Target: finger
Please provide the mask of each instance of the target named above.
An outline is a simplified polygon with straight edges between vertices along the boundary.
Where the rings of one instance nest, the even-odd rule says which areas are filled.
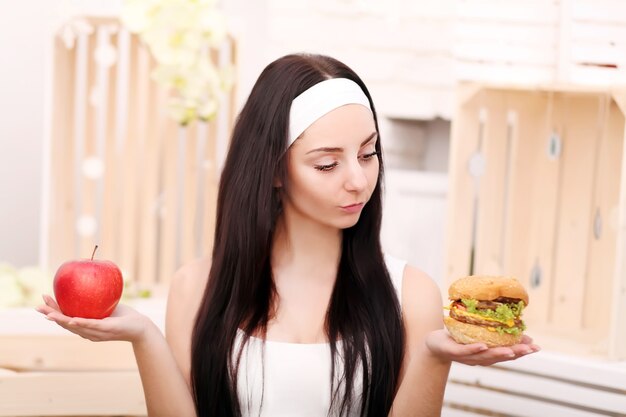
[[[515,353],[516,356],[522,356],[528,354],[533,353],[533,349],[529,345],[523,344],[519,344],[517,345],[511,346],[511,350]]]
[[[105,340],[106,332],[105,332],[87,327],[88,325],[92,325],[92,323],[86,323],[76,319],[76,318],[67,317],[53,310],[53,311],[46,316],[47,320],[55,321],[58,325],[71,332],[88,340],[97,341]]]
[[[473,343],[475,344],[461,345],[456,345],[452,349],[451,353],[456,356],[470,356],[474,355],[479,354],[488,350],[489,349],[487,345],[482,343]]]
[[[60,325],[65,328],[65,329],[83,338],[92,341],[100,341],[106,340],[110,339],[106,337],[107,333],[105,332],[84,327],[82,327],[71,320],[68,325],[62,324]]]
[[[102,320],[94,319],[89,319],[77,317],[73,317],[69,322],[70,325],[80,327],[86,329],[103,330],[106,326]]]
[[[523,335],[520,343],[525,344],[532,344],[533,340],[531,337],[527,335]]]
[[[63,318],[58,316],[54,310],[52,313],[47,314],[44,318],[55,323],[66,330],[73,332],[72,328],[68,325],[68,321]]]
[[[93,341],[97,341],[110,340],[111,336],[107,333],[96,330],[91,329],[77,326],[76,324],[68,325],[68,330],[86,339]]]
[[[490,365],[494,363],[515,359],[518,355],[515,351],[507,347],[497,347],[495,348],[491,348],[484,352],[475,355],[470,359],[477,361],[481,365]]]
[[[36,307],[35,306],[35,310],[40,313],[44,315],[46,315],[52,312],[53,312],[57,311],[55,310],[50,307],[46,305],[40,305]]]
[[[441,343],[433,343],[433,348],[442,352],[446,356],[461,357],[473,355],[487,350],[488,346],[484,343],[460,344],[453,339],[447,331],[437,332],[437,339],[441,341]]]
[[[50,296],[46,294],[43,294],[42,297],[43,299],[45,304],[54,309],[58,311],[61,311],[60,308],[55,300]]]
[[[65,315],[55,310],[53,310],[47,314],[47,317],[51,320],[55,321],[58,324],[64,326],[68,326],[72,318]]]

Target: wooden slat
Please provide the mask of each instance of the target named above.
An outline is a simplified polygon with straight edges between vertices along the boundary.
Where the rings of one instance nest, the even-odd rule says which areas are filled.
[[[589,223],[591,216],[590,202],[592,198],[593,175],[598,136],[598,127],[597,122],[599,106],[597,97],[571,96],[564,98],[560,105],[563,113],[555,113],[555,121],[563,127],[563,142],[562,161],[559,185],[559,204],[556,237],[556,250],[554,254],[554,288],[551,317],[555,330],[582,329],[582,306],[584,301],[585,275],[587,264],[587,243],[590,236]]]
[[[580,65],[572,64],[570,71],[570,81],[575,84],[596,86],[598,87],[620,85],[624,84],[626,81],[626,73],[623,71],[619,71],[614,68],[597,66]]]
[[[607,390],[600,386],[583,385],[570,382],[563,378],[559,379],[545,378],[541,375],[521,373],[509,370],[505,370],[494,367],[488,367],[477,369],[466,365],[454,364],[449,377],[452,382],[462,383],[488,389],[501,390],[513,396],[525,396],[534,398],[540,401],[559,403],[567,406],[585,408],[594,408],[601,412],[620,413],[626,410],[626,397],[623,393]]]
[[[626,43],[626,26],[622,25],[607,25],[606,22],[598,21],[578,21],[576,20],[571,23],[570,29],[571,27],[570,39],[574,44],[580,41],[604,43],[606,42],[618,45]]]
[[[176,267],[191,261],[196,257],[196,240],[195,236],[197,224],[198,208],[197,202],[198,196],[198,178],[201,174],[198,162],[198,154],[199,136],[198,123],[194,122],[186,128],[185,142],[183,146],[184,150],[184,165],[180,171],[183,175],[183,197],[181,203],[181,224],[179,225],[180,241],[180,258]]]
[[[504,273],[502,239],[505,217],[505,199],[507,198],[506,179],[508,161],[507,138],[507,110],[504,92],[491,91],[483,104],[487,111],[487,117],[484,136],[481,146],[481,153],[485,160],[485,171],[480,179],[475,262],[474,273],[486,275],[500,275]]]
[[[23,370],[132,370],[137,368],[131,345],[126,342],[95,343],[70,334],[66,335],[8,335],[2,334],[0,348],[0,367]]]
[[[600,0],[596,1],[592,0],[581,0],[572,2],[572,19],[587,22],[600,22],[605,24],[626,23],[626,4],[619,0]]]
[[[53,173],[51,180],[50,202],[48,246],[49,252],[48,264],[52,270],[56,269],[65,260],[73,256],[75,222],[76,210],[74,196],[73,182],[75,150],[74,145],[75,136],[72,126],[75,102],[74,103],[73,85],[75,77],[76,49],[67,49],[62,40],[57,37],[54,43],[54,59],[53,108],[51,148],[51,168]],[[63,235],[63,239],[58,238]]]
[[[0,376],[13,375],[17,374],[15,373],[17,372],[8,369],[0,368]]]
[[[616,173],[620,172],[622,165],[623,142],[625,118],[608,94],[601,98],[603,107],[599,119],[599,123],[602,133],[598,141],[599,150],[596,163],[596,171],[593,197],[591,202],[590,237],[588,251],[588,263],[586,276],[585,301],[582,307],[583,313],[583,328],[594,331],[595,339],[608,336],[610,323],[606,318],[611,316],[613,301],[611,296],[613,289],[613,280],[616,262],[617,230],[612,220],[616,212],[619,201],[619,186],[620,178]],[[595,236],[594,229],[597,214],[599,218],[599,235]]]
[[[442,412],[441,416],[444,417],[482,417],[490,414],[479,413],[468,411],[463,410],[450,407],[445,404],[443,408],[442,407]]]
[[[138,196],[138,214],[137,223],[139,232],[138,245],[136,249],[137,269],[136,282],[143,287],[147,287],[156,282],[157,273],[156,258],[157,236],[157,221],[154,208],[158,195],[158,167],[157,163],[160,150],[159,136],[160,118],[159,110],[163,104],[160,98],[160,89],[153,80],[146,77],[141,82],[141,105],[144,110],[140,115],[139,121],[141,142],[141,154],[138,160],[139,176],[139,186],[136,192]],[[149,54],[147,49],[143,49],[140,56],[140,63],[144,69],[141,73],[148,74],[152,71],[156,64],[154,60]]]
[[[106,88],[103,92],[105,96],[106,113],[104,123],[100,128],[104,130],[104,168],[102,184],[103,190],[101,205],[99,252],[99,258],[108,259],[118,263],[119,246],[117,242],[118,234],[118,212],[117,208],[120,203],[118,190],[122,188],[121,178],[118,174],[121,165],[121,161],[116,148],[116,130],[118,121],[116,120],[117,88],[117,65],[112,65],[106,72]],[[117,52],[119,48],[117,35],[107,30],[106,34],[108,42]]]
[[[613,275],[613,305],[614,305],[610,319],[611,323],[609,354],[610,358],[618,358],[622,359],[626,358],[626,331],[625,327],[626,323],[624,319],[626,316],[626,165],[623,161],[619,174],[620,178],[619,205],[617,208],[617,218],[611,221],[615,221],[617,230],[617,239],[615,271]],[[613,98],[620,108],[623,114],[626,113],[626,91],[621,90],[613,94]],[[622,137],[622,152],[621,160],[626,162],[626,130]]]
[[[552,131],[550,119],[551,96],[541,92],[531,93],[509,92],[509,104],[518,116],[515,125],[513,156],[514,160],[511,167],[511,184],[509,208],[510,215],[505,237],[506,245],[507,272],[518,278],[527,289],[531,305],[524,314],[531,336],[534,324],[547,322],[551,299],[551,275],[554,240],[553,234],[556,211],[556,199],[558,187],[558,159],[549,159],[548,154],[548,140]],[[538,286],[534,286],[530,278],[534,267],[542,268],[542,279]]]
[[[119,371],[115,372],[55,372],[0,375],[0,405],[0,416],[20,417],[25,416],[48,416],[125,415],[142,416],[147,414],[140,378],[136,371]]]
[[[458,3],[456,9],[457,19],[462,20],[469,20],[502,21],[519,23],[542,24],[554,24],[558,22],[559,14],[559,7],[558,3],[540,1],[510,2],[503,2],[496,0],[470,0]]]
[[[616,45],[607,39],[607,40],[601,43],[595,42],[587,42],[581,41],[573,43],[570,49],[570,58],[573,62],[582,63],[593,63],[605,65],[613,65],[618,66],[624,62],[624,53],[626,50],[626,44]]]
[[[165,213],[164,217],[160,219],[159,250],[158,263],[159,261],[159,282],[168,282],[175,271],[177,262],[176,260],[177,252],[177,228],[178,193],[177,188],[178,184],[177,177],[178,157],[179,153],[178,148],[180,137],[180,129],[176,122],[168,119],[165,123],[165,137],[162,152],[165,157],[162,162],[161,172],[162,178],[162,186],[163,206]]]
[[[451,128],[451,135],[449,171],[450,184],[449,189],[446,240],[447,245],[445,279],[448,284],[453,280],[469,273],[472,241],[472,234],[474,195],[475,191],[473,178],[469,175],[468,164],[471,156],[478,148],[480,128],[477,105],[480,101],[480,97],[474,97],[475,88],[472,84],[460,85],[459,92],[459,101]]]
[[[493,43],[495,39],[505,44],[528,45],[535,45],[544,48],[556,46],[557,40],[557,31],[555,25],[513,25],[505,21],[468,21],[460,20],[454,27],[455,36],[460,39],[468,41],[488,41]]]
[[[552,66],[556,65],[556,46],[548,44],[543,44],[539,47],[536,45],[525,45],[501,43],[495,43],[492,39],[483,41],[479,40],[472,40],[460,39],[455,44],[453,48],[453,55],[459,59],[466,61],[505,63],[511,67],[511,63],[516,64],[540,66]]]
[[[548,351],[544,350],[539,353],[527,357],[522,360],[510,361],[497,364],[500,368],[529,373],[556,379],[563,379],[580,384],[594,385],[626,394],[626,361],[618,362],[601,358],[592,358],[579,355],[575,356],[556,351]]]
[[[457,78],[461,80],[466,80],[479,81],[487,83],[516,84],[528,85],[531,84],[545,84],[554,82],[554,66],[550,65],[546,66],[541,66],[520,64],[513,66],[508,65],[502,62],[478,62],[461,59],[457,59],[456,70]]]
[[[391,118],[408,119],[428,120],[439,117],[451,120],[453,117],[453,111],[455,108],[454,92],[452,88],[446,87],[428,87],[416,85],[410,85],[397,81],[392,81],[378,82],[368,82],[368,88],[372,96],[376,98],[376,102],[377,108],[384,108],[384,115]],[[460,75],[459,80],[473,80]],[[415,105],[408,106],[404,104],[405,102],[415,103]]]
[[[203,238],[203,245],[202,256],[211,256],[213,247],[213,241],[215,232],[216,212],[216,205],[217,199],[219,178],[216,158],[217,152],[216,146],[218,133],[216,120],[209,122],[207,127],[208,135],[205,149],[204,170],[204,181],[203,200],[202,204],[203,210],[203,228],[202,232]]]
[[[196,186],[196,203],[197,207],[195,227],[194,237],[195,247],[194,257],[204,257],[205,237],[203,234],[208,213],[204,208],[204,201],[207,189],[206,184],[207,168],[206,157],[208,142],[208,124],[205,122],[198,122],[198,129],[197,155],[198,163],[198,178]]]
[[[82,165],[86,158],[97,157],[98,151],[96,142],[97,132],[97,116],[98,108],[92,104],[91,96],[97,86],[97,67],[92,55],[97,45],[97,28],[94,28],[94,33],[86,35],[86,56],[83,57],[86,70],[86,78],[84,86],[84,94],[79,105],[84,108],[84,129],[76,139],[82,140],[83,155],[79,155],[78,164],[80,168],[76,180],[80,189],[80,202],[81,210],[78,214],[79,218],[92,218],[97,222],[97,180],[85,177],[82,171]],[[78,237],[78,252],[75,256],[79,258],[90,258],[96,243],[96,238],[99,231],[95,229],[93,234]],[[98,223],[97,228],[102,227]]]
[[[131,38],[128,48],[120,58],[128,61],[128,70],[127,79],[123,81],[128,85],[127,94],[127,113],[126,128],[124,132],[122,162],[119,167],[123,181],[120,196],[121,200],[119,238],[120,253],[118,259],[119,265],[133,281],[137,278],[138,269],[137,265],[136,250],[139,241],[137,222],[138,200],[137,191],[140,186],[139,175],[138,156],[140,152],[139,123],[139,113],[142,107],[139,85],[140,79],[145,76],[139,64],[140,44],[136,38]]]
[[[449,383],[446,388],[444,400],[444,404],[464,405],[480,409],[485,409],[495,413],[501,413],[507,416],[522,417],[536,417],[540,416],[561,417],[598,417],[597,413],[586,411],[528,398],[509,395],[506,392],[487,390],[480,387]]]

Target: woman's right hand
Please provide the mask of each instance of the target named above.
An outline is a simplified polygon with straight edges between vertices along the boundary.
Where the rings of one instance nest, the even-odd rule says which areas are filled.
[[[44,305],[36,306],[37,311],[45,315],[47,319],[55,322],[62,327],[86,339],[93,341],[122,341],[137,342],[141,341],[149,327],[154,325],[149,318],[138,312],[129,306],[118,304],[111,316],[103,319],[90,319],[74,317],[69,317],[63,314],[55,300],[51,297],[47,295],[43,295]]]

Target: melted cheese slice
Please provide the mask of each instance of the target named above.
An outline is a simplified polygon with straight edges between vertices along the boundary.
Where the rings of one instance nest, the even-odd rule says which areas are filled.
[[[454,308],[455,313],[459,315],[463,315],[483,320],[496,322],[505,324],[509,327],[513,327],[514,325],[514,321],[513,319],[509,319],[509,320],[505,322],[492,318],[482,316],[474,313],[470,313],[466,311]]]

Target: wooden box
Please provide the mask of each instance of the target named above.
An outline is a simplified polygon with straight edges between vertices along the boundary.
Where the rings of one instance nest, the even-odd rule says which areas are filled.
[[[33,308],[0,309],[0,417],[69,416],[145,416],[147,413],[143,390],[131,344],[127,342],[107,342],[97,343],[85,340],[53,323],[45,320]],[[166,298],[162,297],[123,301],[148,317],[164,332]]]
[[[456,112],[452,125],[450,159],[450,185],[446,253],[446,278],[448,285],[453,279],[469,274],[501,274],[516,276],[529,291],[530,303],[524,315],[529,334],[542,346],[560,351],[618,359],[626,359],[626,295],[626,182],[624,166],[624,131],[626,107],[626,89],[586,88],[567,86],[537,86],[533,89],[493,85],[462,84],[459,88]]]

